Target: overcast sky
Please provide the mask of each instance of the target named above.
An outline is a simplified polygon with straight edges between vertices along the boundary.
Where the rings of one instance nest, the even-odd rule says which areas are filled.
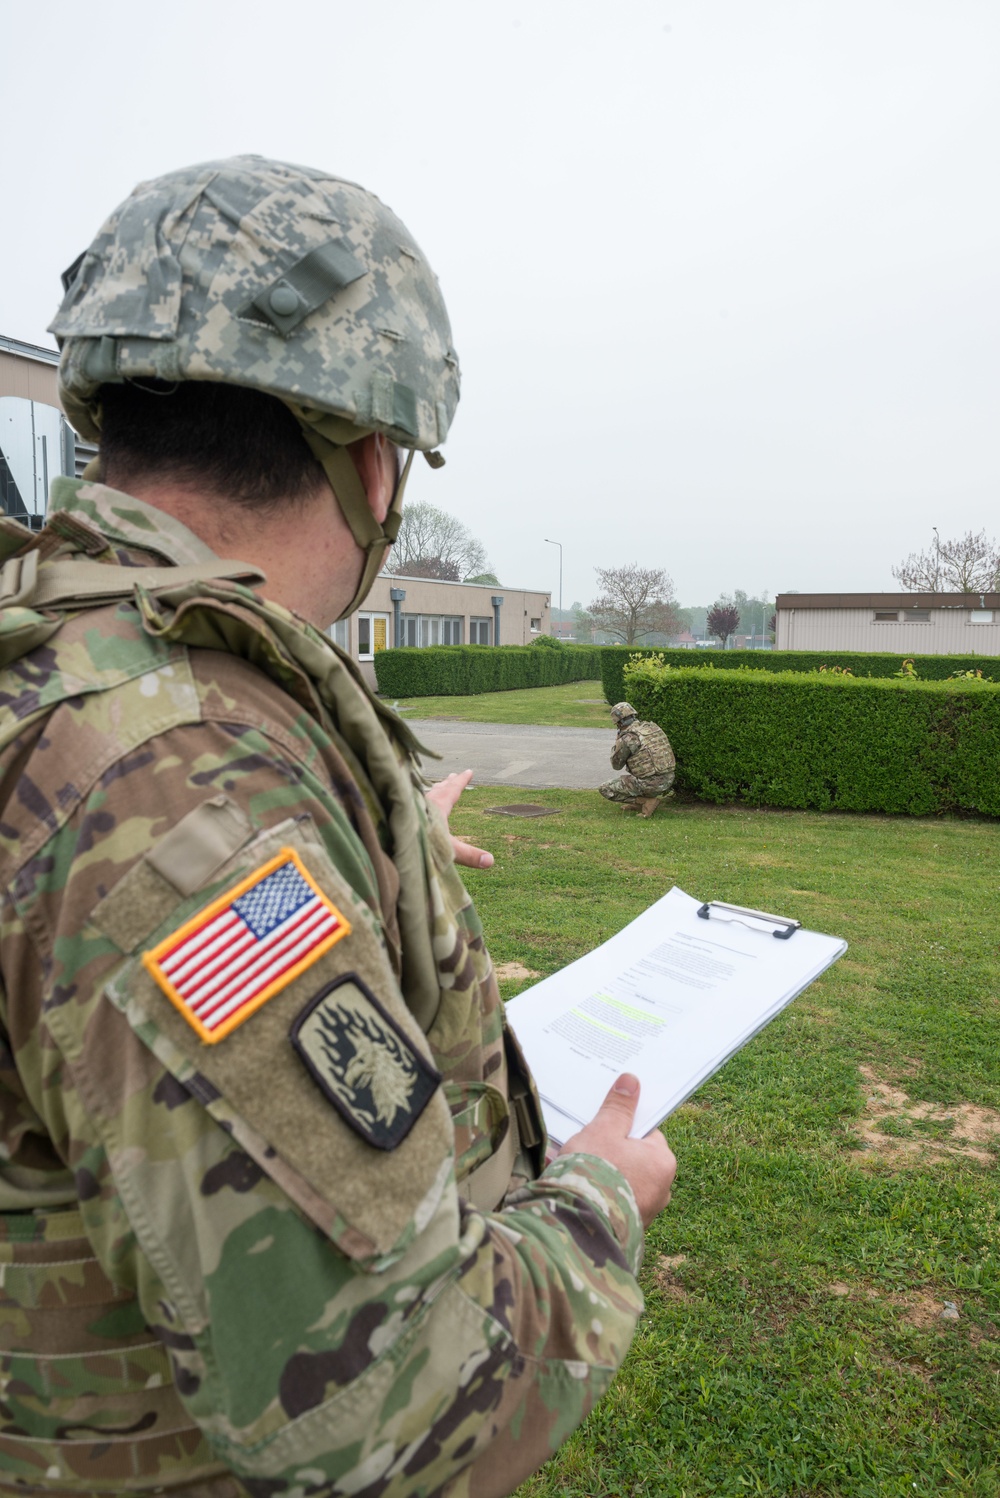
[[[996,165],[1000,126],[1000,4],[992,0],[517,0],[502,5],[450,0],[262,4],[252,0],[175,0],[170,7],[0,0],[3,106],[0,333],[47,346],[62,272],[137,181],[187,163],[250,151],[329,169],[375,190],[407,223],[441,277],[463,370],[463,398],[440,472],[418,465],[408,493],[454,512],[481,537],[504,584],[558,589],[558,551],[544,537],[564,543],[564,603],[596,595],[595,568],[636,561],[668,571],[681,604],[710,603],[724,590],[893,590],[890,567],[908,551],[968,529],[997,533],[1000,486],[1000,205]]]

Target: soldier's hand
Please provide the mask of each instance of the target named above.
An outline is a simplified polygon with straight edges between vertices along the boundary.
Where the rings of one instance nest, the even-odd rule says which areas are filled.
[[[474,772],[471,768],[460,773],[453,772],[443,779],[429,787],[425,794],[427,800],[438,807],[447,822],[462,793],[472,780]],[[492,867],[494,860],[493,855],[452,835],[453,853],[456,863],[469,867],[484,869]]]
[[[639,1098],[640,1082],[634,1075],[627,1073],[619,1077],[592,1121],[564,1144],[559,1153],[583,1152],[595,1155],[617,1167],[629,1182],[635,1195],[644,1226],[648,1226],[669,1201],[676,1170],[676,1158],[658,1128],[643,1138],[629,1138]]]

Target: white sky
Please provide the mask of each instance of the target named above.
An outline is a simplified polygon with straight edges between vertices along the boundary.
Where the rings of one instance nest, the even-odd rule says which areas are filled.
[[[3,112],[0,333],[42,344],[59,296],[59,276],[136,181],[190,162],[249,151],[328,168],[372,188],[406,221],[440,275],[463,368],[463,398],[441,472],[418,465],[409,493],[456,513],[481,537],[504,584],[558,589],[558,553],[544,537],[564,543],[564,602],[596,596],[595,566],[638,561],[670,572],[680,603],[710,603],[721,591],[895,589],[890,566],[932,539],[983,528],[995,535],[1000,459],[1000,203],[995,172],[1000,126],[1000,5],[994,0],[516,0],[500,6],[460,0],[325,0],[280,7],[251,0],[176,0],[167,8],[108,0],[88,10],[66,0],[0,0]]]

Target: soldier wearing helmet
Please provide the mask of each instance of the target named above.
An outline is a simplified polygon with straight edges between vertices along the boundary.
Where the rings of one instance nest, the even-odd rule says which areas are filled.
[[[636,710],[627,702],[619,702],[611,708],[611,717],[618,731],[611,759],[612,768],[626,772],[599,787],[600,794],[607,799],[637,810],[642,817],[651,817],[664,798],[670,794],[674,779],[676,761],[669,739],[660,727],[652,722],[640,721]]]
[[[0,519],[0,795],[3,805],[0,964],[0,1267],[7,1307],[4,1355],[18,1364],[0,1409],[0,1454],[6,1476],[25,1492],[187,1492],[199,1498],[337,1494],[507,1493],[548,1456],[599,1397],[626,1352],[642,1303],[635,1279],[646,1224],[667,1201],[675,1164],[662,1136],[629,1140],[638,1084],[621,1077],[597,1116],[548,1164],[538,1098],[504,1015],[476,912],[458,876],[446,819],[465,777],[424,794],[411,732],[373,697],[324,632],[363,598],[394,536],[413,453],[437,457],[459,399],[458,364],[436,278],[404,226],[369,192],[325,173],[244,156],[190,168],[138,187],[71,269],[56,321],[63,402],[76,426],[101,444],[98,473],[55,482],[45,529],[36,536]]]

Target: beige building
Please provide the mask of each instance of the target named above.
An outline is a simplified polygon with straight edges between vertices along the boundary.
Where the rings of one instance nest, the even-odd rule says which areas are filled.
[[[377,578],[364,607],[331,629],[333,639],[360,662],[366,678],[375,685],[374,658],[378,651],[394,644],[418,647],[442,644],[525,644],[550,631],[550,597],[546,592],[383,575]],[[59,410],[57,392],[57,352],[0,336],[0,510],[38,528],[42,523],[50,480],[59,474],[79,474],[96,449],[77,436]]]
[[[449,644],[529,644],[541,634],[550,633],[550,595],[544,592],[488,585],[382,575],[377,578],[363,608],[333,627],[330,632],[337,644],[361,663],[367,680],[375,686],[374,657],[379,650],[395,645],[415,648]]]
[[[907,655],[930,654],[999,656],[1000,652],[1000,594],[869,594],[779,594],[776,600],[776,650],[883,652]]]

